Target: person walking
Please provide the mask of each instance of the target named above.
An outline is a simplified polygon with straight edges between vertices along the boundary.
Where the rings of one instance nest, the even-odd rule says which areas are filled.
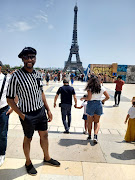
[[[130,110],[129,108],[128,113],[126,117],[125,124],[128,122],[128,125],[125,137],[125,141],[128,142],[130,142],[135,141],[135,97],[133,97],[132,100],[132,107],[130,107]]]
[[[115,79],[114,82],[115,83],[116,83],[115,93],[114,97],[115,103],[113,106],[114,107],[118,107],[119,106],[122,89],[123,84],[124,86],[124,81],[123,81],[121,76],[118,76],[116,81]],[[117,101],[117,97],[118,95],[118,99]]]
[[[89,135],[87,139],[91,139],[92,123],[94,120],[94,140],[93,138],[94,143],[98,143],[98,138],[97,138],[100,125],[99,122],[100,118],[103,113],[102,103],[103,105],[109,98],[109,96],[106,90],[101,84],[96,76],[91,75],[91,76],[89,80],[85,89],[87,91],[88,95],[87,97],[83,97],[79,100],[85,100],[89,101],[87,103],[86,111],[87,115],[88,127],[88,131]],[[101,100],[102,96],[104,93],[105,97],[101,102]]]
[[[59,94],[61,94],[61,103],[60,108],[61,106],[61,112],[63,124],[65,129],[64,133],[67,133],[68,135],[69,131],[71,122],[71,112],[72,100],[72,96],[74,97],[75,107],[77,104],[77,100],[74,88],[69,85],[69,81],[66,79],[64,79],[63,82],[64,85],[58,89],[58,90],[54,99],[54,109],[56,106],[56,102],[58,98]],[[67,120],[66,122],[66,118],[67,116]]]
[[[70,76],[71,80],[71,85],[73,85],[74,81],[75,74],[72,72]]]
[[[35,175],[38,173],[37,172],[33,165],[31,161],[30,154],[30,147],[33,135],[35,130],[37,130],[40,137],[40,144],[44,154],[44,157],[43,162],[52,165],[56,166],[60,166],[60,163],[56,160],[52,159],[49,154],[48,145],[49,147],[48,140],[48,130],[47,132],[48,125],[48,121],[51,122],[52,120],[52,114],[48,105],[45,95],[43,91],[43,87],[41,79],[41,74],[37,71],[33,69],[33,67],[36,61],[36,56],[37,52],[34,48],[30,47],[26,47],[19,53],[18,57],[22,59],[24,66],[20,69],[13,73],[11,79],[10,79],[7,91],[7,96],[6,94],[8,104],[11,106],[14,111],[18,114],[23,128],[24,134],[23,149],[26,160],[25,166],[26,168],[27,173],[31,175]],[[17,94],[18,98],[18,104],[15,103],[14,99]],[[47,117],[46,114],[46,110],[47,112]]]
[[[3,65],[1,61],[0,62],[0,166],[2,166],[5,160],[6,151],[7,145],[7,138],[8,128],[8,124],[9,116],[12,111],[11,107],[10,109],[7,103],[6,96],[6,95],[8,84],[10,77],[11,76],[5,76],[2,72],[2,67]]]
[[[50,75],[48,71],[46,74],[46,85],[48,86],[49,85]]]
[[[83,100],[85,101],[80,105],[82,106],[75,106],[77,105],[73,106],[78,109],[80,109],[84,107],[84,111],[82,119],[84,120],[84,130],[83,134],[87,134],[87,128],[88,130],[87,123],[87,116],[86,112],[87,100]],[[87,95],[82,96],[85,97],[87,97]]]

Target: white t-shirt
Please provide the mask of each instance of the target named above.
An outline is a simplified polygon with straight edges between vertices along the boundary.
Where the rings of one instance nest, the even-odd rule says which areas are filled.
[[[81,106],[85,107],[84,108],[84,114],[87,115],[86,111],[87,101],[84,101]]]
[[[0,109],[8,105],[7,103],[6,96],[7,89],[10,77],[8,76],[7,76],[4,88],[0,102]],[[1,90],[1,89],[5,75],[4,77],[4,74],[0,73],[0,92]]]
[[[93,100],[101,100],[103,94],[106,90],[105,87],[101,86],[101,90],[100,93],[96,94],[97,93],[92,94],[91,102]]]
[[[128,115],[129,114],[131,119],[134,119],[135,117],[135,107],[131,107],[128,111]]]

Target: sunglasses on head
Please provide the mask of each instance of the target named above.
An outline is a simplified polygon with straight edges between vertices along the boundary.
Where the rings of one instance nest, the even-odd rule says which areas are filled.
[[[29,55],[31,56],[27,55],[22,57],[24,58],[23,59],[27,60],[30,59],[32,60],[37,56],[33,55]]]

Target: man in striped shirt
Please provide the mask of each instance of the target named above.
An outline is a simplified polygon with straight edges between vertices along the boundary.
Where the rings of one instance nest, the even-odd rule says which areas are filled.
[[[14,72],[10,80],[9,85],[7,91],[7,101],[14,111],[18,114],[23,128],[24,134],[23,148],[26,159],[26,163],[25,166],[28,174],[35,175],[38,173],[32,164],[30,157],[30,146],[33,134],[34,134],[34,130],[37,130],[39,134],[41,147],[43,149],[44,157],[44,163],[45,163],[56,166],[60,166],[59,162],[51,158],[50,158],[48,150],[48,132],[47,130],[48,126],[48,122],[52,121],[52,114],[48,105],[46,99],[45,95],[43,91],[43,87],[41,79],[41,74],[33,69],[33,67],[36,61],[36,57],[37,51],[33,48],[29,47],[25,47],[18,56],[18,57],[22,59],[24,66],[20,69],[18,71]],[[18,104],[17,106],[14,100],[14,99],[17,94],[18,98]],[[45,109],[46,109],[48,117],[48,119],[46,115]]]

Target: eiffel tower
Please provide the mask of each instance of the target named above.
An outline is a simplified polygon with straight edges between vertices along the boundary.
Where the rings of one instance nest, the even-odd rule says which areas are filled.
[[[65,61],[65,66],[63,71],[65,72],[67,70],[71,70],[69,71],[76,70],[78,69],[82,74],[84,72],[83,65],[82,67],[82,62],[80,60],[79,52],[79,48],[77,38],[77,12],[78,10],[77,3],[74,8],[74,20],[73,35],[72,42],[70,50],[70,53],[67,61]],[[71,61],[73,53],[74,54],[76,55],[76,61]]]

